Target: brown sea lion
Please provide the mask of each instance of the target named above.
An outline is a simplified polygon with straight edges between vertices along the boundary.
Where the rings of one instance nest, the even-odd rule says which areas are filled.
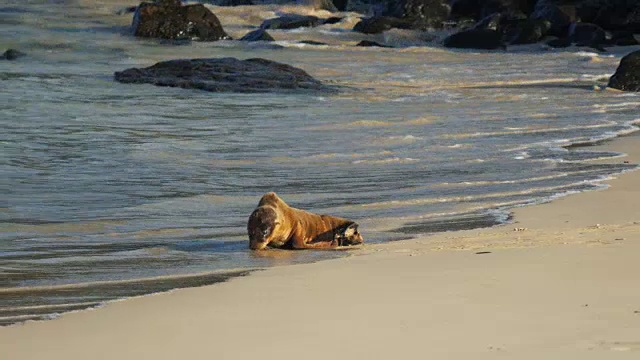
[[[291,207],[284,202],[275,192],[269,192],[262,197],[257,207],[249,217],[247,228],[249,236],[249,247],[254,250],[261,250],[267,247],[301,249],[316,249],[361,244],[364,240],[358,230],[358,224],[351,220],[327,215],[319,215]]]

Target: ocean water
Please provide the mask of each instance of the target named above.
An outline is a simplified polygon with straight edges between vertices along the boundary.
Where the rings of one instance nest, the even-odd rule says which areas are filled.
[[[602,55],[580,47],[557,51],[534,45],[494,52],[450,51],[437,44],[445,33],[396,31],[374,36],[350,32],[359,15],[349,12],[341,23],[309,29],[270,32],[278,41],[274,44],[249,44],[232,41],[208,43],[173,43],[133,38],[129,32],[131,14],[118,15],[118,10],[135,3],[118,0],[86,1],[7,0],[0,7],[0,50],[13,47],[29,55],[16,61],[0,61],[0,324],[50,318],[61,312],[96,306],[107,300],[217,282],[259,268],[345,256],[349,251],[251,252],[247,249],[246,220],[263,193],[274,190],[293,206],[358,220],[367,242],[376,243],[436,232],[494,225],[507,220],[509,208],[550,200],[564,194],[600,188],[603,179],[637,166],[613,160],[610,164],[588,162],[593,159],[614,158],[621,154],[590,151],[588,145],[638,130],[640,95],[600,89],[615,70],[621,57],[636,48],[614,48]],[[300,67],[315,77],[339,89],[337,93],[298,93],[234,94],[114,83],[113,72],[173,58],[226,57],[262,57]],[[329,13],[284,4],[229,8],[211,7],[233,38],[238,38],[270,17],[293,12],[329,17]],[[399,47],[392,49],[353,47],[364,38]],[[328,43],[321,46],[299,44],[302,39]]]

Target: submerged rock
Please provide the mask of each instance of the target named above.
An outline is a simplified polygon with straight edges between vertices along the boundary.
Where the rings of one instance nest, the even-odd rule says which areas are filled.
[[[354,26],[353,31],[354,31],[366,34],[377,34],[389,30],[393,28],[406,29],[413,29],[413,23],[406,20],[393,17],[377,16],[363,19]]]
[[[617,89],[625,91],[632,91],[636,92],[640,91],[640,49],[623,57],[620,62],[619,66],[613,76],[609,80],[608,86]]]
[[[250,0],[222,0],[215,3],[219,6],[241,6],[254,5],[252,1]]]
[[[314,16],[308,16],[292,14],[266,20],[261,24],[260,28],[265,29],[292,29],[304,27],[315,27],[321,25],[322,21],[318,17]]]
[[[390,48],[390,46],[381,44],[377,42],[373,41],[365,40],[363,40],[358,43],[354,46],[365,47],[377,47]]]
[[[13,49],[8,49],[1,55],[0,56],[0,60],[14,60],[21,57],[26,56],[26,54],[20,51]]]
[[[182,6],[180,0],[162,0],[152,3],[143,2],[138,6],[133,19],[132,27],[135,36],[149,38],[172,39],[170,40],[183,39],[188,39],[204,41],[213,41],[230,38],[223,29],[217,17],[207,8],[201,4],[195,4]]]
[[[243,41],[275,41],[275,39],[263,29],[257,29],[246,34],[241,38],[238,40]]]
[[[165,61],[146,68],[133,68],[115,73],[115,80],[122,83],[145,83],[162,86],[189,88],[215,92],[271,92],[281,90],[328,90],[329,88],[302,70],[288,65],[260,58],[241,60],[234,58],[209,58],[207,59],[186,59]]]
[[[449,36],[445,38],[443,44],[445,47],[454,48],[481,49],[489,50],[496,49],[504,49],[505,47],[502,41],[502,38],[499,32],[489,29],[469,29]]]

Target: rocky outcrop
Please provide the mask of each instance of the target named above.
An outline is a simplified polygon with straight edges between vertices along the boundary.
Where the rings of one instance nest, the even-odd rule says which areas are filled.
[[[579,46],[600,47],[605,44],[606,40],[606,34],[604,30],[597,25],[588,23],[575,23],[570,26],[569,33],[569,38],[571,42]]]
[[[238,40],[243,41],[275,41],[275,39],[263,29],[257,29],[246,34],[241,38]]]
[[[250,0],[221,0],[217,2],[216,1],[216,5],[221,6],[241,6],[254,5],[252,1]]]
[[[450,7],[445,0],[397,0],[388,2],[387,10],[380,15],[409,20],[414,23],[414,27],[423,29],[430,28],[442,28],[445,21],[449,19]]]
[[[365,47],[377,47],[390,48],[390,46],[384,45],[374,41],[364,40],[363,40],[358,43],[354,46]]]
[[[636,92],[640,91],[640,49],[627,55],[622,58],[618,67],[614,75],[610,79],[608,85],[609,87],[625,91],[632,91]]]
[[[611,31],[611,38],[607,40],[607,45],[614,46],[629,46],[640,45],[640,43],[635,38],[633,32],[629,31]]]
[[[576,14],[582,21],[595,24],[606,30],[617,31],[630,31],[637,34],[640,33],[640,1],[636,0],[582,0],[576,7]]]
[[[489,29],[470,29],[448,36],[443,42],[443,46],[451,48],[482,49],[488,50],[499,49],[504,49],[505,47],[499,32]]]
[[[304,27],[315,27],[322,24],[322,20],[315,16],[310,16],[298,15],[292,14],[266,20],[261,24],[260,28],[265,29],[292,29]]]
[[[450,0],[451,12],[450,19],[471,19],[478,20],[483,19],[492,14],[499,13],[507,13],[527,16],[532,12],[537,0]]]
[[[208,59],[191,59],[163,61],[146,68],[133,68],[115,73],[115,80],[122,83],[145,84],[196,89],[215,92],[240,92],[244,93],[269,92],[288,90],[329,90],[329,88],[302,70],[288,65],[260,58],[241,60],[234,58],[212,58]]]
[[[149,38],[172,39],[170,40],[183,39],[187,39],[203,41],[213,41],[230,38],[223,29],[217,17],[211,11],[201,4],[195,4],[182,6],[180,0],[161,0],[153,3],[143,2],[138,6],[134,15],[132,27],[135,36]]]
[[[15,60],[21,57],[26,56],[26,54],[17,50],[13,49],[7,49],[4,53],[0,55],[0,60]]]
[[[366,34],[377,34],[389,30],[393,28],[406,29],[413,29],[413,23],[404,19],[401,19],[393,17],[380,16],[378,17],[374,17],[363,19],[354,26],[353,31],[354,31]]]
[[[326,10],[331,12],[335,12],[339,10],[337,8],[331,0],[299,0],[298,3],[309,6],[313,7],[314,9],[321,10]]]
[[[567,14],[551,0],[538,0],[533,12],[530,17],[531,19],[538,20],[548,21],[550,25],[548,34],[561,37],[565,36],[571,23],[571,17]]]

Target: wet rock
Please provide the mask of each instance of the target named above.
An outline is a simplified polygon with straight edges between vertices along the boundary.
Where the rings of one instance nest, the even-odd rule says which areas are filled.
[[[404,19],[395,18],[395,17],[378,16],[374,17],[363,19],[354,26],[353,31],[354,31],[366,34],[377,34],[389,30],[393,28],[406,29],[413,29],[413,23]]]
[[[254,5],[252,1],[250,0],[223,0],[217,2],[216,5],[221,6],[245,6]]]
[[[363,47],[377,47],[390,48],[390,46],[384,45],[374,41],[364,40],[363,40],[356,44],[356,46]]]
[[[409,20],[414,23],[414,28],[442,28],[445,21],[449,19],[450,7],[445,0],[398,0],[389,2],[386,11],[380,15]]]
[[[543,39],[547,34],[550,28],[550,23],[545,20],[537,20],[527,19],[525,20],[517,21],[510,24],[504,29],[503,40],[506,43],[511,45],[524,44],[530,44],[535,43]]]
[[[559,38],[553,39],[547,42],[546,44],[551,47],[556,48],[565,48],[571,46],[571,42],[569,38],[567,37],[563,37],[565,38]]]
[[[0,56],[0,60],[15,60],[21,57],[26,56],[26,54],[20,51],[13,49],[8,49],[1,55]]]
[[[306,27],[315,27],[321,25],[321,21],[318,17],[314,16],[308,16],[292,14],[266,20],[261,24],[260,28],[265,29],[292,29]]]
[[[135,36],[149,38],[172,39],[170,40],[189,39],[203,41],[213,41],[230,38],[223,29],[218,19],[211,11],[201,4],[195,4],[182,6],[179,0],[163,0],[152,3],[142,2],[135,12],[132,26]]]
[[[608,86],[617,89],[625,91],[632,91],[636,92],[640,91],[640,49],[623,57],[620,62],[619,66],[613,76],[609,80]]]
[[[306,5],[318,10],[326,10],[332,12],[337,12],[338,10],[334,4],[331,0],[303,0],[298,2],[302,4],[302,5]]]
[[[322,20],[322,24],[335,24],[340,22],[345,19],[342,17],[329,17],[329,18]]]
[[[547,45],[556,48],[561,48],[573,45],[589,47],[598,51],[606,52],[603,46],[610,44],[606,38],[606,34],[604,30],[595,24],[583,23],[572,23],[569,28],[567,36],[549,41]]]
[[[241,38],[238,40],[243,41],[275,41],[275,39],[263,29],[257,29],[246,34]]]
[[[566,36],[570,25],[571,25],[571,17],[567,14],[551,0],[539,0],[536,4],[533,12],[530,17],[530,19],[547,21],[550,23],[549,34],[560,37]]]
[[[122,83],[147,84],[195,89],[216,92],[241,92],[245,93],[268,92],[287,90],[330,90],[326,86],[302,70],[288,65],[260,58],[241,60],[233,58],[211,58],[207,59],[189,59],[164,61],[146,68],[133,68],[115,73],[115,80]]]
[[[521,14],[525,17],[533,11],[533,8],[537,0],[450,0],[451,12],[450,17],[453,19],[459,19],[468,18],[476,20],[483,19],[492,14],[497,13],[506,13]]]
[[[499,32],[489,29],[469,29],[449,36],[444,40],[443,45],[450,48],[483,49],[487,50],[498,49],[504,49],[505,47]]]
[[[327,43],[311,40],[302,40],[298,42],[298,43],[302,44],[320,46],[324,46],[328,45]]]
[[[606,39],[606,34],[604,30],[597,25],[588,23],[573,23],[569,29],[569,38],[571,42],[579,46],[600,47],[605,43]]]
[[[595,24],[606,30],[617,31],[630,31],[637,34],[640,33],[640,1],[636,0],[583,0],[576,8],[576,13],[582,22],[586,22]]]
[[[629,31],[612,31],[611,34],[611,38],[607,40],[607,46],[629,46],[640,45],[640,42],[635,38],[633,33]]]
[[[331,0],[338,11],[346,11],[349,4],[349,0]]]
[[[487,29],[497,31],[501,30],[501,27],[504,20],[504,15],[499,13],[495,13],[481,19],[471,28],[476,29]]]

